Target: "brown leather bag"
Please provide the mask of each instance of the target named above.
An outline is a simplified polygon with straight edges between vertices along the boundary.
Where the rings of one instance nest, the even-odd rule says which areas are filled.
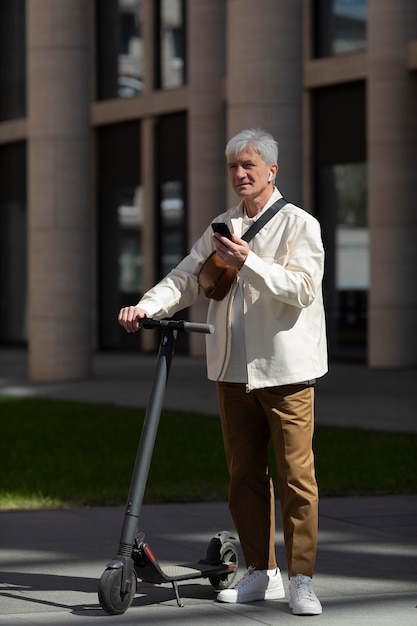
[[[198,275],[198,282],[207,297],[219,301],[223,299],[229,291],[237,276],[238,269],[224,263],[217,254],[215,250],[206,260],[203,264]],[[278,200],[242,235],[242,239],[249,242],[253,237],[287,202],[283,197]]]
[[[220,258],[215,251],[206,259],[198,275],[198,282],[207,297],[219,301],[223,299],[227,294],[236,278],[238,271],[237,269],[224,263]]]

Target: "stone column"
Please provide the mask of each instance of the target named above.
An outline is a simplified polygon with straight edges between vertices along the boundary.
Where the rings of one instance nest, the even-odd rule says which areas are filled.
[[[417,264],[417,227],[416,222],[417,164],[417,78],[406,67],[408,41],[417,35],[417,6],[414,0],[369,0],[368,41],[368,101],[367,105],[369,192],[369,224],[371,235],[371,250],[370,259],[371,281],[369,311],[369,366],[374,367],[404,367],[415,366],[417,362],[417,294],[416,286]]]
[[[142,239],[143,261],[143,283],[145,291],[151,287],[156,283],[156,270],[154,261],[155,251],[154,245],[155,239],[155,191],[154,177],[155,149],[154,139],[155,133],[155,119],[151,117],[147,117],[141,120],[141,149],[142,155],[141,162],[142,166],[141,179],[143,182],[143,199],[144,217],[141,235]],[[148,352],[154,350],[158,345],[159,337],[157,333],[143,331],[141,334],[141,341],[142,349]]]
[[[262,127],[271,133],[279,143],[280,155],[277,185],[285,197],[299,205],[302,200],[302,3],[297,0],[264,0],[257,2],[250,0],[227,0],[227,101],[228,105],[227,128],[227,139],[246,128]]]
[[[90,83],[91,71],[91,3],[81,0],[32,0],[26,3],[27,19],[28,129],[29,295],[29,374],[32,380],[40,381],[85,378],[90,375],[92,338],[92,306],[91,145],[89,118],[91,94]]]
[[[224,61],[225,23],[225,6],[223,0],[190,0],[188,4],[188,72],[189,94],[188,125],[189,201],[189,241],[190,245],[200,236],[215,215],[226,209],[225,181],[226,163],[224,152],[225,146],[225,121],[223,98]],[[207,305],[207,300],[203,294],[193,307],[191,316],[194,321],[205,322]],[[202,354],[204,350],[204,335],[190,334],[191,355]]]

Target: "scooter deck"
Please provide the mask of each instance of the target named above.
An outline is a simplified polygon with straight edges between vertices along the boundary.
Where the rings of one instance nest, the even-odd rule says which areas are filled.
[[[149,570],[146,566],[135,569],[138,578],[144,582],[158,583],[179,581],[202,578],[207,578],[212,576],[230,574],[236,567],[223,564],[216,566],[203,565],[196,563],[187,563],[185,564],[159,566],[156,571]]]
[[[202,560],[196,563],[188,563],[173,565],[167,565],[161,566],[147,544],[143,543],[139,547],[138,551],[134,555],[134,567],[137,577],[144,582],[159,584],[166,582],[170,582],[202,578],[208,578],[214,576],[228,575],[236,569],[236,563],[208,563]]]

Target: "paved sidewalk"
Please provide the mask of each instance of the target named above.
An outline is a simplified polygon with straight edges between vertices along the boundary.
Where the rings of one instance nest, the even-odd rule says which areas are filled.
[[[355,499],[349,498],[323,499],[321,503],[319,547],[314,585],[323,605],[323,615],[314,617],[295,617],[288,607],[288,599],[237,605],[217,603],[215,593],[208,581],[198,580],[180,583],[179,588],[184,607],[178,608],[170,585],[153,586],[141,582],[132,605],[122,616],[107,616],[98,604],[97,585],[106,564],[117,550],[124,513],[124,508],[88,508],[65,511],[0,512],[0,625],[8,626],[115,625],[185,625],[248,626],[271,625],[284,626],[310,622],[316,625],[344,625],[415,626],[417,622],[417,496],[394,496],[388,497]],[[140,522],[151,548],[162,564],[198,561],[204,554],[210,538],[220,530],[231,530],[231,524],[226,503],[144,506]],[[284,558],[281,532],[278,526],[277,551],[282,564]],[[282,567],[285,588],[288,593],[286,570]]]
[[[258,602],[245,605],[228,605],[215,602],[215,593],[207,581],[200,580],[181,583],[180,588],[184,608],[177,607],[170,585],[155,586],[141,583],[132,605],[124,615],[107,617],[98,603],[97,584],[106,564],[117,550],[124,514],[124,507],[49,511],[0,511],[0,626],[44,626],[110,624],[138,625],[191,624],[224,626],[295,625],[301,618],[293,616],[288,607],[288,600]],[[323,615],[305,619],[319,625],[340,625],[417,626],[417,495],[367,498],[322,499],[320,507],[320,532],[315,587],[323,605]],[[364,365],[332,363],[330,373],[317,383],[316,423],[343,427],[352,426],[392,431],[417,432],[417,379],[415,370],[401,371],[369,370]],[[51,397],[129,406],[147,406],[156,360],[155,355],[95,354],[93,378],[87,381],[36,384],[28,381],[26,351],[0,349],[0,395]],[[210,538],[220,530],[232,530],[226,503],[144,506],[140,523],[154,552],[164,565],[197,560],[203,557]],[[175,355],[173,361],[164,407],[217,415],[214,385],[207,380],[204,359]],[[277,550],[282,564],[284,560],[281,532],[277,527]],[[286,571],[282,568],[287,591]]]

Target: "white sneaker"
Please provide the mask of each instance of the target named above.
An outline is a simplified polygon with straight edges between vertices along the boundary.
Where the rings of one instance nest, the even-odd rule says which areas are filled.
[[[289,585],[289,606],[295,615],[318,615],[322,613],[322,606],[315,593],[313,587],[312,579],[310,577],[299,574],[291,577]]]
[[[266,570],[258,570],[250,566],[247,571],[237,584],[232,588],[223,590],[217,595],[217,600],[221,602],[234,603],[244,603],[261,600],[270,600],[285,598],[285,592],[279,568],[277,568],[275,574],[269,575]]]

